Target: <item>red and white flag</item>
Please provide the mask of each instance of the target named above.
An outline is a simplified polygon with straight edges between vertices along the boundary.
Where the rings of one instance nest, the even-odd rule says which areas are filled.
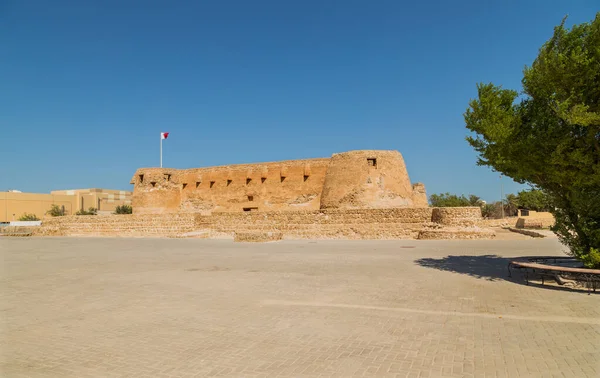
[[[169,132],[161,132],[161,140],[163,139],[167,139],[169,134]]]

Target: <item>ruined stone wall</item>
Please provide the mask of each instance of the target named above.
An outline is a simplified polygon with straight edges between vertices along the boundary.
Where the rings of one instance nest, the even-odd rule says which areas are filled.
[[[413,205],[416,207],[428,207],[429,205],[425,187],[423,183],[416,183],[412,185],[413,191]]]
[[[35,229],[34,234],[38,236],[102,236],[143,237],[173,237],[195,230],[196,224],[193,214],[151,214],[141,215],[130,214],[126,215],[94,216],[62,216],[44,220],[41,227]]]
[[[146,168],[138,170],[130,182],[134,184],[133,209],[136,214],[153,213],[197,212],[264,211],[318,209],[320,205],[320,198],[329,159],[309,159],[271,163],[239,165],[181,170],[174,169]]]
[[[393,209],[380,209],[324,210],[310,211],[255,213],[221,213],[208,216],[197,215],[197,228],[210,230],[217,235],[231,235],[235,232],[268,232],[281,231],[285,238],[294,239],[334,238],[349,239],[412,239],[416,238],[423,225],[431,220],[432,208],[397,208]]]
[[[280,235],[288,239],[417,239],[421,231],[427,231],[422,238],[471,238],[482,237],[483,231],[472,228],[468,230],[457,226],[447,227],[438,223],[435,227],[431,227],[436,209],[430,208],[396,208],[392,209],[341,209],[273,212],[224,212],[205,215],[188,213],[182,214],[143,214],[100,216],[71,216],[59,217],[43,222],[36,234],[41,235],[84,236],[152,236],[181,237],[197,236],[208,237],[225,237],[232,238],[236,233],[250,239],[255,238],[261,239],[266,235]],[[448,208],[441,220],[447,222],[451,220],[456,224],[459,219],[467,219],[467,215],[475,218],[475,213],[466,211],[465,208]]]
[[[491,239],[495,238],[495,232],[489,229],[471,228],[457,228],[449,227],[451,228],[437,229],[425,229],[420,231],[418,235],[418,239],[423,240],[448,240],[459,239],[463,240],[468,239]]]
[[[448,226],[472,226],[480,224],[482,217],[480,207],[442,207],[440,208],[433,208],[432,217],[432,222]]]
[[[234,237],[234,241],[239,242],[266,242],[282,240],[283,238],[283,233],[279,232],[235,232]]]

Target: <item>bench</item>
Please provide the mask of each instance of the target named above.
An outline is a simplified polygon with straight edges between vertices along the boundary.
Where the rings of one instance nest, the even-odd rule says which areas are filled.
[[[529,284],[529,274],[536,275],[541,277],[543,286],[545,278],[549,278],[553,279],[560,285],[564,284],[563,279],[568,279],[585,284],[589,293],[592,289],[595,293],[596,288],[600,286],[600,270],[596,269],[589,269],[577,267],[561,266],[559,265],[577,262],[576,258],[568,257],[562,257],[546,256],[544,257],[526,257],[510,261],[508,265],[509,277],[512,277],[511,269],[517,269],[524,270],[524,274],[527,285]],[[551,261],[556,265],[545,264]]]

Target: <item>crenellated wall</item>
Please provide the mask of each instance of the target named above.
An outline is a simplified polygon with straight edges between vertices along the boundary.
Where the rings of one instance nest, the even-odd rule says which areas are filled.
[[[133,209],[136,214],[239,212],[288,211],[330,209],[353,209],[427,207],[427,198],[423,184],[411,184],[402,156],[398,151],[352,151],[333,155],[332,158],[324,158],[179,170],[167,168],[139,168],[130,182],[134,184]]]
[[[182,170],[163,168],[144,168],[137,171],[131,181],[134,186],[133,207],[136,214],[155,213],[171,213],[178,212],[187,213],[210,212],[236,212],[260,210],[265,211],[309,209],[318,209],[320,205],[320,196],[329,159],[308,159],[273,163],[240,165]]]

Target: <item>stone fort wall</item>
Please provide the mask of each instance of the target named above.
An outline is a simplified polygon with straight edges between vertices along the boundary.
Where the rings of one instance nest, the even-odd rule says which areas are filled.
[[[418,207],[428,207],[424,184],[411,184],[404,161],[400,153],[396,151],[361,150],[335,154],[330,158],[311,159],[190,169],[142,168],[137,170],[131,181],[134,186],[132,203],[135,214],[244,212],[259,211],[289,211],[331,209],[352,209]]]

